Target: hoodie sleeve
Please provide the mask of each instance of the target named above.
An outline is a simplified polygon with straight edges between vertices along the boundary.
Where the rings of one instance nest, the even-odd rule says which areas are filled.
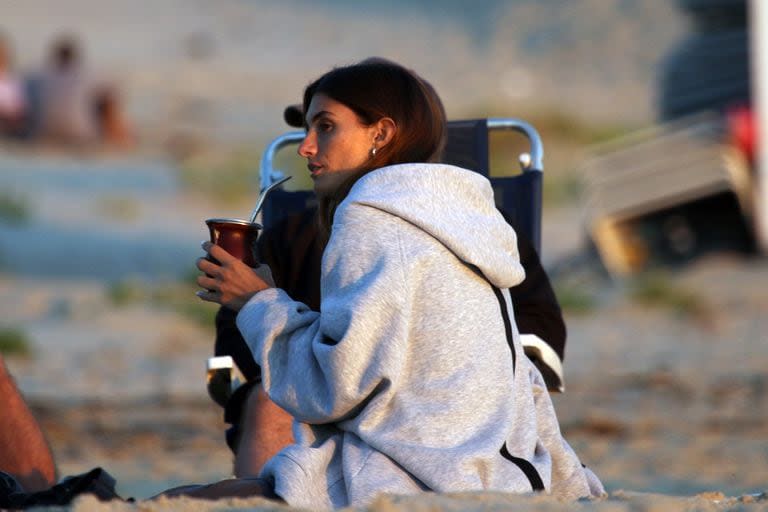
[[[321,284],[321,311],[316,313],[303,304],[292,300],[282,289],[269,289],[259,293],[239,312],[237,324],[262,369],[264,387],[271,399],[302,422],[317,424],[338,421],[352,417],[381,391],[393,385],[405,359],[407,344],[409,297],[404,276],[403,252],[397,226],[400,220],[386,213],[357,205],[337,212],[333,234],[324,254]]]

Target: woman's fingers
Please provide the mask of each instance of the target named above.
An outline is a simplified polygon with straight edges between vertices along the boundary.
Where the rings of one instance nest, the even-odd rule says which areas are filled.
[[[209,290],[214,290],[218,288],[217,283],[218,285],[217,279],[209,275],[199,275],[196,280],[198,285],[202,288]]]
[[[197,297],[205,301],[212,302],[220,303],[220,297],[219,293],[212,290],[198,290],[196,293]]]
[[[269,267],[265,265],[253,269],[234,257],[225,250],[207,241],[202,243],[202,247],[207,253],[206,257],[198,258],[196,266],[203,274],[197,277],[197,284],[204,289],[195,293],[200,299],[225,305],[233,309],[238,310],[256,293],[266,288],[275,287]]]
[[[204,241],[202,244],[202,248],[209,254],[211,258],[215,259],[223,265],[227,264],[238,259],[233,256],[227,251],[221,247],[212,243],[209,241]]]
[[[197,259],[196,264],[197,268],[209,276],[213,276],[219,273],[220,267],[221,266],[204,257],[202,257]]]

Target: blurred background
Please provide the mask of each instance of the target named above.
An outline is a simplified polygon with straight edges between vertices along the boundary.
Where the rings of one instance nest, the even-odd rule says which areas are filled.
[[[473,0],[346,1],[270,0],[30,1],[0,4],[0,350],[48,431],[64,475],[102,465],[117,477],[123,494],[143,497],[173,484],[223,477],[231,470],[219,408],[205,395],[204,364],[212,351],[214,306],[196,300],[194,261],[207,234],[205,218],[248,216],[258,194],[260,157],[269,141],[289,129],[281,117],[285,105],[298,102],[305,85],[331,67],[379,55],[411,67],[431,82],[443,98],[450,119],[501,117],[525,118],[541,133],[545,148],[542,258],[564,309],[569,330],[565,368],[567,393],[555,397],[565,433],[609,487],[677,494],[704,492],[746,493],[764,489],[768,456],[765,434],[768,295],[762,286],[768,272],[755,238],[756,185],[747,0]],[[491,174],[501,176],[517,172],[517,156],[526,143],[506,136],[491,138]],[[278,163],[296,178],[285,186],[291,191],[312,186],[290,150]]]

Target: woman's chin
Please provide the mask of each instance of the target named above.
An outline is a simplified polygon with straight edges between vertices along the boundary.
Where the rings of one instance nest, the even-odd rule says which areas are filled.
[[[324,199],[327,195],[328,193],[322,185],[318,185],[317,181],[315,181],[313,188],[313,190],[315,194],[318,199]]]
[[[336,187],[334,185],[333,180],[327,180],[322,177],[314,177],[313,180],[313,189],[316,196],[320,199],[327,198],[334,194],[333,193]]]

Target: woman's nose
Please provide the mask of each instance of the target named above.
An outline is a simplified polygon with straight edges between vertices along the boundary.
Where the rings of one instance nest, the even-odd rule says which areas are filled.
[[[316,152],[316,145],[314,139],[314,135],[308,132],[304,139],[299,146],[297,151],[300,156],[307,158],[315,154]]]

